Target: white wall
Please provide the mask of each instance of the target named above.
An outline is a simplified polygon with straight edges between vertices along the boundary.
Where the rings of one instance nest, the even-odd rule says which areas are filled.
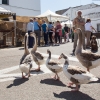
[[[100,24],[100,6],[98,6],[94,4],[91,4],[87,5],[79,7],[72,7],[63,14],[64,15],[66,16],[66,13],[70,18],[72,21],[77,15],[77,11],[80,10],[82,11],[82,15],[85,19],[86,20],[88,18],[92,19],[91,20],[92,25],[97,31],[97,24]],[[90,14],[91,14],[91,16],[87,15]],[[99,12],[99,13],[98,14],[98,12]],[[92,14],[93,13],[95,14]]]
[[[77,11],[80,10],[82,11],[82,15],[84,16],[84,13],[88,12],[87,13],[92,9],[96,7],[98,5],[96,5],[92,3],[92,4],[85,5],[77,7],[72,7],[69,9],[63,14],[61,14],[66,16],[66,13],[70,18],[72,21],[77,15]],[[85,12],[83,13],[83,9]]]
[[[0,7],[2,7],[11,11],[15,13],[20,16],[36,16],[42,13],[41,12],[40,0],[9,0],[9,5],[4,5],[2,4],[2,0],[0,0]]]

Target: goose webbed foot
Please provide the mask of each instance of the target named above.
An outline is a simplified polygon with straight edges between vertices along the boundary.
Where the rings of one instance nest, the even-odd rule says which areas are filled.
[[[29,72],[28,77],[29,78],[31,76]]]
[[[56,73],[56,77],[58,78],[55,79],[60,81],[60,76],[59,78],[58,73]]]
[[[55,79],[60,81],[60,77],[58,77]]]
[[[51,78],[55,80],[56,80],[56,75]]]
[[[55,74],[54,78],[53,76],[52,79],[57,80],[61,81],[60,80],[60,76],[59,78],[58,74]]]
[[[90,72],[90,70],[91,69],[87,68],[87,71]]]
[[[67,87],[71,87],[74,83],[68,83]]]
[[[40,70],[40,66],[39,65],[37,69],[34,70],[37,72],[41,71]]]
[[[40,70],[40,68],[35,69],[36,72],[39,72]]]
[[[22,78],[24,79],[28,78],[24,76],[22,71]]]
[[[76,88],[70,91],[79,91],[80,85],[77,85],[76,83]]]
[[[21,77],[24,79],[27,77],[23,76]]]

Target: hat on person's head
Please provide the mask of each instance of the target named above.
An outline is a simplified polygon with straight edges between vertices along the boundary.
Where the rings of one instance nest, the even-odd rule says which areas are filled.
[[[31,19],[30,17],[30,21],[33,21],[32,17]]]

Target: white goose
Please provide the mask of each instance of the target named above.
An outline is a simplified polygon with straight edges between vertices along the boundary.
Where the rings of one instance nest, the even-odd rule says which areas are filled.
[[[88,71],[91,69],[96,67],[100,65],[100,55],[89,52],[83,52],[82,49],[82,33],[81,29],[77,28],[79,29],[76,29],[77,33],[75,34],[78,34],[79,41],[77,46],[76,49],[75,54],[77,58],[83,66],[87,68],[87,72]]]
[[[63,66],[63,71],[65,75],[72,83],[69,83],[68,87],[69,86],[70,86],[74,84],[76,85],[76,88],[73,90],[71,91],[78,91],[80,87],[81,84],[85,84],[92,81],[96,81],[99,79],[97,78],[89,72],[84,70],[80,67],[72,65],[69,65],[69,61],[67,56],[66,56],[62,53],[59,58],[59,59],[64,58],[65,60],[65,62]]]
[[[44,64],[45,61],[43,55],[39,52],[37,50],[37,46],[36,37],[35,33],[33,33],[31,32],[30,36],[34,37],[34,42],[35,42],[33,47],[31,51],[31,56],[32,54],[33,59],[38,66],[38,69],[37,67],[36,71],[40,71],[40,65]]]
[[[30,76],[30,70],[32,67],[32,57],[29,52],[28,47],[28,33],[26,33],[25,36],[25,42],[24,47],[25,45],[25,50],[24,54],[21,59],[20,61],[20,65],[19,66],[22,73],[22,78],[26,78],[23,74],[24,72],[27,76],[28,73],[28,79]]]
[[[49,55],[49,56],[46,61],[46,65],[48,69],[52,71],[54,74],[55,72],[55,76],[53,77],[55,80],[59,80],[60,79],[58,75],[58,73],[62,71],[62,67],[63,65],[62,64],[51,59],[51,51],[49,50],[47,50],[47,52]]]

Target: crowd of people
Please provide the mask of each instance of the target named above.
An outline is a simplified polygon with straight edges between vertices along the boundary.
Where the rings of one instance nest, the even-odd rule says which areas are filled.
[[[65,25],[63,28],[60,22],[61,21],[58,21],[54,23],[55,22],[49,22],[48,24],[44,21],[46,20],[41,20],[39,17],[38,19],[36,18],[33,19],[31,18],[29,23],[27,25],[27,31],[29,35],[29,48],[32,48],[33,47],[33,43],[34,39],[30,36],[30,32],[34,32],[36,34],[37,40],[38,41],[37,45],[40,46],[40,42],[41,32],[43,33],[44,41],[44,46],[55,45],[60,45],[62,42],[62,38],[64,38],[64,43],[69,42],[69,34],[70,30],[66,24]]]
[[[37,45],[40,46],[41,32],[43,33],[44,41],[44,46],[55,45],[60,45],[62,42],[62,38],[64,39],[64,43],[69,42],[69,33],[71,33],[72,42],[74,42],[73,45],[72,55],[73,54],[75,54],[75,50],[77,45],[78,35],[75,33],[77,33],[76,29],[79,28],[82,30],[82,39],[83,49],[85,50],[86,48],[90,48],[90,41],[92,30],[95,30],[96,33],[96,31],[91,24],[91,19],[88,18],[85,23],[85,19],[82,16],[82,12],[80,11],[77,12],[77,16],[73,21],[73,28],[71,29],[65,24],[63,27],[60,22],[61,21],[56,21],[55,23],[53,22],[46,23],[45,20],[41,20],[39,17],[38,19],[36,18],[32,19],[31,17],[30,21],[27,26],[27,31],[29,35],[29,48],[32,48],[33,47],[33,43],[34,39],[30,36],[30,32],[34,32],[36,34],[37,40],[38,41]]]

